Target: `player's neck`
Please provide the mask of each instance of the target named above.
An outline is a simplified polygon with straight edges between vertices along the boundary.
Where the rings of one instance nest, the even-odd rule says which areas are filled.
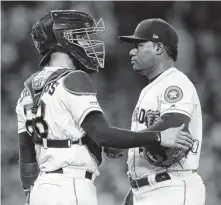
[[[149,79],[153,79],[154,78],[168,69],[172,67],[173,67],[173,61],[171,60],[163,60],[165,61],[161,61],[158,66],[154,69],[153,68],[153,72],[148,76]]]
[[[50,59],[49,66],[54,67],[62,67],[75,70],[76,68],[76,66],[74,65],[72,60],[69,55],[66,54],[61,52],[54,52],[53,54],[52,52]]]

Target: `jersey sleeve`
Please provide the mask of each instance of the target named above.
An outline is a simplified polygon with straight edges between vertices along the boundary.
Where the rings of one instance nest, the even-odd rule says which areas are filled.
[[[66,99],[69,111],[73,116],[75,120],[78,124],[80,126],[84,119],[90,112],[95,111],[103,112],[98,102],[96,95],[74,95],[70,93],[67,92]]]
[[[26,131],[25,122],[25,120],[22,114],[21,110],[21,106],[19,102],[20,102],[20,98],[17,103],[16,109],[17,117],[18,131],[18,133],[21,133]]]
[[[94,111],[98,111],[102,112],[102,110],[97,100],[97,91],[89,75],[86,73],[82,71],[74,71],[67,75],[63,80],[63,86],[66,93],[65,105],[67,103],[67,107],[77,123],[80,127],[84,119],[90,112]]]
[[[162,93],[160,94],[160,98],[159,102],[160,106],[159,105],[160,109],[161,116],[167,113],[180,113],[186,115],[190,117],[193,111],[195,105],[194,104],[194,92],[193,87],[190,82],[184,79],[179,79],[181,80],[171,80],[171,84],[169,84],[164,88]]]

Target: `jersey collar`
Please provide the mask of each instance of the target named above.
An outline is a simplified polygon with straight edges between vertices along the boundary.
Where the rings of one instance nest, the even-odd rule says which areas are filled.
[[[46,66],[42,69],[47,70],[55,71],[59,69],[64,69],[64,67],[56,67]]]
[[[154,79],[150,80],[150,84],[154,82],[158,81],[165,77],[167,75],[175,71],[176,71],[178,70],[174,67],[170,67],[170,68],[166,70],[162,73],[157,76],[155,77],[157,78],[152,78]]]
[[[163,72],[161,72],[161,73],[154,77],[149,80],[149,83],[153,82],[154,80],[160,76]]]

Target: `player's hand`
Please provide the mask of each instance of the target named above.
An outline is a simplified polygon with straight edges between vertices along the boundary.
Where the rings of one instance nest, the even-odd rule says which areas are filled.
[[[123,155],[123,150],[121,149],[112,148],[108,147],[104,147],[104,152],[106,153],[107,157],[111,158],[112,159],[117,159],[122,157]]]
[[[24,190],[26,199],[25,201],[25,205],[30,205],[30,190],[32,189],[26,189]]]
[[[181,148],[187,150],[191,148],[192,148],[193,144],[193,137],[188,133],[183,131],[183,130],[185,126],[183,123],[183,125],[177,128],[170,128],[166,130],[162,131],[161,132],[161,145],[165,147],[174,147]]]
[[[24,189],[25,197],[26,197],[25,204],[26,205],[30,205],[30,193],[33,187],[32,185],[30,188]]]

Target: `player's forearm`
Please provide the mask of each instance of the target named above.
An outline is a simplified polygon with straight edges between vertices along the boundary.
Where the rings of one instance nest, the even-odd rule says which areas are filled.
[[[149,144],[159,144],[160,142],[156,140],[158,139],[157,134],[152,132],[148,133],[142,133],[134,132],[127,130],[114,127],[109,127],[109,126],[105,128],[104,129],[100,128],[97,133],[98,133],[98,136],[102,136],[104,137],[100,138],[99,139],[100,146],[107,146],[115,148],[124,149],[125,149],[142,146]]]
[[[31,184],[32,186],[37,177],[39,172],[38,165],[36,161],[36,155],[34,147],[34,143],[32,142],[32,138],[29,136],[27,132],[22,132],[24,133],[19,133],[19,163],[20,173],[21,185],[25,190],[30,188]]]
[[[184,131],[188,132],[188,127],[190,119],[188,116],[180,113],[170,113],[163,115],[160,119],[151,126],[144,130],[142,131],[163,131],[170,128],[175,127],[179,127],[183,124],[185,124],[185,126]]]
[[[19,133],[19,162],[22,163],[32,163],[36,162],[36,155],[34,146],[35,146],[32,140],[32,137],[26,132],[21,132],[23,133]]]
[[[37,162],[33,163],[20,163],[19,165],[20,169],[20,173],[21,185],[24,189],[27,189],[31,187],[34,183],[37,178],[39,171]]]
[[[112,127],[110,127],[104,117],[101,113],[97,113],[93,112],[95,113],[90,113],[85,119],[82,124],[83,129],[87,132],[87,135],[93,139],[98,145],[122,149],[126,149],[135,147],[144,146],[148,144],[159,144],[158,137],[156,132],[142,133],[133,132],[128,130]]]

